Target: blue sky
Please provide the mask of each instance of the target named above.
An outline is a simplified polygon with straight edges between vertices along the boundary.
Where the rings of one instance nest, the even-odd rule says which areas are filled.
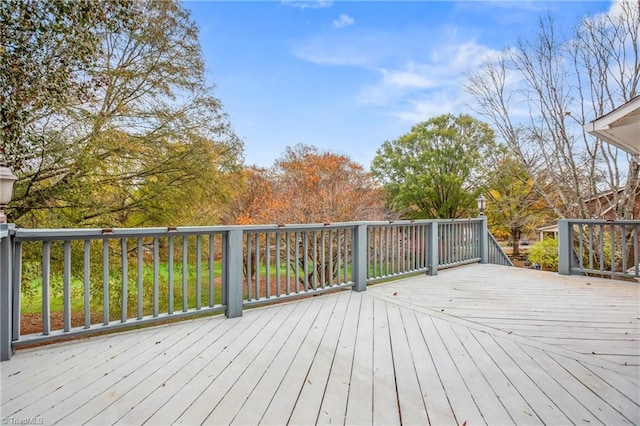
[[[217,86],[215,90],[245,148],[245,164],[268,167],[290,146],[303,143],[348,156],[368,169],[377,149],[387,140],[393,140],[410,131],[412,125],[444,113],[472,113],[460,85],[466,71],[475,67],[486,57],[516,44],[519,37],[529,37],[533,32],[540,14],[550,10],[568,32],[581,15],[607,12],[612,2],[578,2],[480,1],[458,2],[415,1],[407,2],[385,1],[293,1],[204,1],[183,3],[200,28],[200,39],[208,72],[207,78]]]

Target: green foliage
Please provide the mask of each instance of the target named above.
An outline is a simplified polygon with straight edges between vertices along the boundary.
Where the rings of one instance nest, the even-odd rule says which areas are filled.
[[[373,174],[384,184],[389,195],[388,202],[391,208],[401,213],[407,218],[456,218],[470,213],[476,204],[478,180],[484,169],[488,151],[495,147],[493,132],[487,125],[467,115],[443,115],[414,126],[410,132],[393,141],[386,141],[378,151],[371,168]]]
[[[24,153],[6,156],[19,178],[8,214],[11,221],[25,227],[52,226],[159,226],[210,223],[216,219],[216,211],[201,206],[223,204],[230,196],[230,177],[239,172],[243,146],[233,132],[212,87],[206,84],[197,27],[186,10],[174,1],[107,2],[98,8],[91,2],[91,10],[106,7],[108,20],[101,26],[98,18],[87,19],[79,12],[64,16],[60,4],[81,9],[86,2],[59,2],[60,10],[52,7],[27,18],[43,28],[40,36],[54,47],[92,42],[91,49],[80,52],[71,69],[59,70],[45,61],[44,71],[52,74],[41,95],[44,101],[2,104],[8,115],[21,114],[31,118],[23,123],[24,133],[10,137],[4,145],[11,152],[10,146],[20,146]],[[44,56],[50,44],[23,43],[14,62]],[[29,78],[30,67],[6,70],[13,74],[10,81],[4,82],[3,94],[22,90],[20,83]],[[5,2],[2,14],[17,28],[21,25],[20,14],[26,14],[20,2]],[[64,24],[46,24],[51,18]],[[80,27],[84,32],[62,29]],[[39,88],[37,80],[30,89]],[[129,13],[115,13],[121,9]]]
[[[529,251],[528,256],[529,261],[533,264],[536,263],[543,269],[554,271],[558,271],[558,241],[554,238],[546,238],[533,245]]]
[[[107,31],[118,31],[131,24],[132,4],[129,0],[104,0],[98,8],[92,0],[21,0],[0,2],[0,38],[2,42],[0,49],[0,124],[3,134],[0,150],[5,160],[9,162],[15,170],[21,170],[26,162],[37,161],[43,144],[42,135],[35,132],[34,123],[43,119],[69,103],[83,100],[103,83],[95,76],[84,73],[96,61],[102,50],[102,35]]]
[[[544,223],[549,210],[546,204],[534,186],[534,183],[525,166],[515,155],[507,151],[498,151],[493,157],[494,167],[488,171],[485,185],[487,189],[484,193],[488,199],[486,212],[491,230],[494,235],[508,236],[513,242],[513,255],[519,255],[519,246],[518,242],[524,233],[534,231],[536,224]]]

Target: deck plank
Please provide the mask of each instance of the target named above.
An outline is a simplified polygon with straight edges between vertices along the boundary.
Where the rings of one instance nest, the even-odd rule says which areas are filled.
[[[395,368],[393,362],[389,325],[387,314],[387,304],[383,301],[375,299],[374,304],[374,348],[373,371],[373,424],[395,425],[400,423],[400,418],[396,385]]]
[[[344,424],[346,420],[346,410],[349,392],[350,380],[351,373],[354,360],[355,340],[357,333],[358,320],[360,313],[360,303],[362,296],[360,293],[350,292],[350,300],[340,332],[339,338],[328,379],[325,391],[316,424],[331,424],[335,423]]]
[[[373,315],[373,307],[374,299],[367,294],[364,294],[360,306],[360,311],[355,344],[353,362],[351,371],[349,392],[347,400],[347,408],[345,424],[356,425],[361,425],[372,424],[373,420],[373,339],[374,332]]]

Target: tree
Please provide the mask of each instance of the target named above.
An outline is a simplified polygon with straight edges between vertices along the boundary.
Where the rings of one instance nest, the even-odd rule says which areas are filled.
[[[600,192],[613,191],[616,215],[621,218],[631,218],[638,184],[638,164],[611,146],[589,136],[584,130],[583,125],[638,95],[640,76],[640,25],[638,2],[615,2],[610,13],[582,19],[569,38],[558,32],[552,15],[541,17],[538,31],[534,39],[522,39],[517,46],[505,50],[503,54],[486,62],[480,69],[469,74],[465,87],[475,100],[474,109],[488,119],[526,167],[536,189],[558,216],[588,218],[598,214],[607,206],[598,205],[595,212],[587,208],[583,199],[595,198]],[[624,192],[617,192],[623,186]]]
[[[65,99],[44,119],[30,123],[32,158],[16,170],[20,179],[10,214],[20,224],[34,226],[45,221],[65,226],[91,225],[110,226],[172,225],[197,221],[209,223],[217,219],[218,212],[200,208],[183,208],[220,204],[230,197],[230,176],[239,171],[241,144],[231,129],[220,103],[204,79],[204,67],[196,28],[188,13],[175,2],[148,2],[134,3],[131,25],[112,27],[96,32],[102,47],[92,63],[83,65],[82,74],[98,82],[82,99]],[[206,218],[201,215],[204,210],[210,213]]]
[[[506,152],[495,160],[494,168],[488,173],[486,182],[488,203],[487,204],[487,217],[493,234],[508,234],[513,244],[513,255],[519,255],[519,242],[523,233],[532,228],[540,219],[548,209],[534,187],[532,180],[523,164],[511,153]]]
[[[488,153],[495,148],[493,132],[487,125],[467,115],[443,115],[428,120],[413,127],[410,132],[394,141],[385,141],[372,162],[372,173],[384,184],[389,196],[389,204],[393,210],[397,211],[407,218],[457,218],[469,213],[475,205],[479,180],[487,165]]]
[[[371,174],[365,171],[361,165],[352,161],[346,156],[320,150],[313,146],[299,144],[294,147],[287,147],[286,151],[269,169],[251,168],[245,170],[243,186],[228,206],[228,211],[225,215],[226,223],[246,224],[275,223],[293,224],[300,223],[320,223],[386,219],[391,217],[385,208],[383,191],[375,182]]]
[[[227,204],[222,215],[222,222],[226,224],[243,225],[273,223],[276,219],[273,215],[270,206],[274,198],[275,184],[271,178],[267,169],[253,166],[244,169],[241,178],[234,182],[236,186],[233,192],[234,194],[229,204]]]
[[[0,127],[2,131],[2,144],[0,149],[3,159],[16,169],[21,169],[23,164],[33,159],[38,137],[32,133],[34,123],[44,119],[71,101],[84,98],[96,87],[100,85],[100,81],[85,74],[84,70],[93,65],[102,49],[101,31],[117,31],[132,24],[132,3],[127,0],[105,0],[99,7],[91,0],[23,0],[0,2],[0,38],[2,42],[0,49]]]

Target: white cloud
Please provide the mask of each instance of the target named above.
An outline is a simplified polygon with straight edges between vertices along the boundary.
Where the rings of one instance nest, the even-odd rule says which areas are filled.
[[[281,3],[283,5],[300,9],[304,10],[305,9],[318,9],[327,8],[332,6],[333,2],[332,0],[282,0]]]
[[[433,115],[465,112],[461,82],[466,72],[478,67],[485,60],[497,57],[500,52],[480,43],[457,27],[444,27],[439,30],[412,28],[400,33],[390,33],[365,31],[361,28],[356,32],[350,33],[336,32],[300,42],[292,52],[298,58],[321,65],[356,67],[368,71],[368,78],[358,90],[355,100],[359,105],[376,107],[382,113],[412,122],[422,121]],[[436,32],[439,36],[428,38]]]
[[[355,21],[354,20],[353,18],[345,14],[340,14],[339,18],[334,20],[333,21],[333,26],[336,28],[342,28],[353,25]]]
[[[440,91],[430,95],[429,98],[417,99],[409,100],[407,107],[390,112],[389,114],[407,122],[416,123],[424,121],[432,117],[438,116],[449,113],[456,114],[461,112],[464,106],[456,97],[453,97],[449,91]]]

